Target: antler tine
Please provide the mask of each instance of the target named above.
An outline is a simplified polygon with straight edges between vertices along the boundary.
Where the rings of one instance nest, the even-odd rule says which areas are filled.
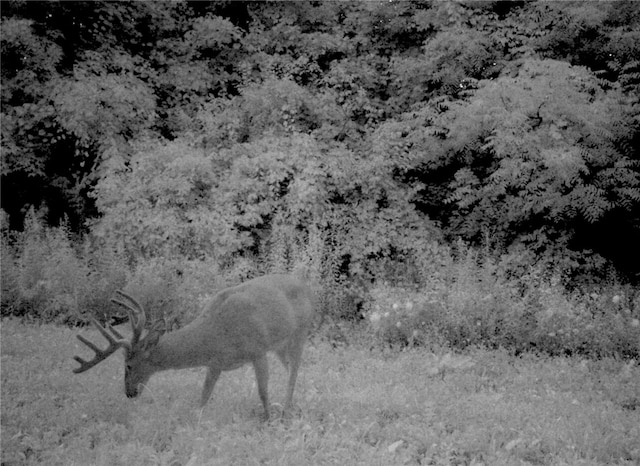
[[[128,310],[133,334],[131,345],[135,345],[139,340],[145,325],[146,319],[146,315],[144,310],[140,303],[132,297],[121,290],[116,290],[117,294],[126,300],[122,301],[116,298],[112,298],[111,301],[116,304],[123,306]]]
[[[124,336],[122,335],[114,328],[108,323],[107,322],[107,327],[118,339],[122,340],[126,340]]]
[[[124,348],[129,352],[131,349],[131,344],[123,338],[116,339],[103,327],[94,319],[92,317],[91,321],[103,336],[108,340],[109,344],[108,348],[104,350],[101,349],[81,335],[77,335],[78,339],[92,350],[95,354],[94,358],[89,361],[87,361],[78,356],[74,356],[75,360],[80,363],[80,367],[73,369],[73,373],[81,373],[93,367],[108,357],[120,348]],[[120,336],[109,324],[108,327],[116,336]]]

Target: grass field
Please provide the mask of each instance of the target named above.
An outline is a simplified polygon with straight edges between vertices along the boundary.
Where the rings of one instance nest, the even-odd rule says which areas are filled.
[[[3,465],[32,464],[63,465],[223,465],[284,464],[393,465],[416,464],[444,465],[591,464],[640,464],[640,368],[637,363],[614,360],[591,361],[565,358],[513,357],[498,351],[476,350],[464,355],[432,354],[422,350],[384,352],[351,346],[335,349],[323,342],[311,341],[306,349],[295,397],[298,412],[289,420],[276,419],[266,424],[260,420],[261,407],[250,366],[222,375],[205,410],[196,408],[205,371],[199,370],[170,371],[154,376],[140,399],[130,400],[124,396],[122,384],[122,355],[114,356],[83,375],[72,375],[73,354],[91,355],[69,329],[50,326],[26,326],[14,320],[1,321],[1,444]],[[285,370],[272,358],[270,392],[273,403],[283,401]],[[97,341],[97,331],[83,328],[82,333]]]

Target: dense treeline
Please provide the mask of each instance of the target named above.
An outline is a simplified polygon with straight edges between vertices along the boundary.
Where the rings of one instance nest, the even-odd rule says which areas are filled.
[[[52,227],[64,220],[66,228],[87,238],[91,245],[119,252],[131,267],[159,259],[210,260],[222,266],[268,256],[286,262],[315,260],[332,275],[363,284],[383,280],[420,283],[425,280],[424,263],[440,261],[439,246],[460,240],[512,258],[513,272],[535,264],[560,276],[569,285],[614,276],[637,283],[640,272],[640,4],[632,1],[601,2],[403,1],[368,2],[57,2],[7,1],[2,7],[2,204],[5,232],[22,230],[26,213],[34,207]]]
[[[331,231],[357,261],[377,255],[399,254],[423,241],[460,237],[476,242],[487,236],[500,247],[523,247],[580,265],[600,254],[626,273],[637,274],[640,185],[638,177],[638,62],[640,7],[633,2],[4,2],[2,6],[2,80],[3,206],[14,228],[20,228],[27,207],[45,208],[51,225],[66,216],[75,230],[90,231],[112,242],[120,235],[135,253],[230,254],[249,248],[257,249],[278,224]]]

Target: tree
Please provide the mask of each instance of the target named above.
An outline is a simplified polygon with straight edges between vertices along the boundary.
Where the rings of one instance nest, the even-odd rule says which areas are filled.
[[[478,82],[478,89],[462,100],[445,102],[438,108],[426,106],[407,119],[410,129],[400,140],[414,152],[423,154],[423,175],[428,181],[430,172],[449,170],[449,190],[441,190],[442,201],[450,207],[441,213],[450,235],[458,235],[478,241],[485,233],[499,244],[509,245],[522,241],[540,252],[562,253],[566,247],[574,246],[602,223],[624,224],[633,229],[640,201],[640,167],[634,153],[625,150],[637,129],[633,129],[620,102],[623,96],[618,88],[608,89],[587,69],[552,60],[529,60],[524,62],[516,75]],[[590,248],[607,253],[606,244],[588,243]],[[612,243],[617,232],[612,231],[606,239]],[[425,132],[417,132],[421,124]]]
[[[148,140],[135,144],[132,155],[112,153],[104,167],[104,173],[93,192],[98,207],[103,214],[95,223],[92,229],[97,238],[117,249],[123,250],[131,261],[159,256],[192,258],[215,257],[223,261],[239,249],[248,246],[248,236],[236,232],[232,219],[228,214],[225,201],[219,198],[216,188],[218,181],[211,158],[203,151],[183,140],[168,141]]]

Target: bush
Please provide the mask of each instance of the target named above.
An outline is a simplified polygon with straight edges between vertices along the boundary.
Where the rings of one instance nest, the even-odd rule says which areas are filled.
[[[2,238],[2,295],[1,308],[2,316],[17,316],[38,321],[75,325],[88,322],[89,317],[95,317],[100,321],[127,320],[128,316],[125,310],[110,303],[116,289],[122,289],[141,303],[147,312],[150,322],[163,317],[173,327],[189,322],[199,313],[207,299],[220,289],[255,275],[255,266],[241,267],[242,261],[236,261],[235,266],[223,272],[214,259],[154,258],[141,260],[134,266],[127,265],[125,254],[104,244],[98,246],[88,238],[74,242],[65,225],[46,229],[41,218],[32,210],[27,217],[24,231],[11,237],[4,232]]]
[[[214,260],[210,259],[196,260],[155,258],[140,262],[128,276],[125,291],[139,301],[146,311],[148,320],[153,321],[164,318],[170,328],[180,327],[194,319],[201,311],[208,301],[215,293],[229,284],[231,284]]]
[[[431,280],[412,288],[379,284],[371,290],[366,306],[368,322],[374,335],[383,343],[403,346],[445,342],[454,348],[464,348],[470,345],[507,348],[516,352],[534,350],[554,355],[565,354],[583,354],[597,357],[614,355],[633,358],[640,357],[640,297],[631,291],[615,293],[613,284],[606,294],[576,292],[570,293],[560,284],[560,280],[532,266],[526,274],[515,275],[511,269],[514,262],[511,256],[496,260],[460,245],[457,250],[451,253],[449,265],[431,276]]]
[[[9,315],[17,315],[20,313],[19,309],[20,303],[19,280],[20,274],[18,265],[10,243],[3,235],[0,245],[1,250],[0,257],[0,264],[1,272],[0,277],[1,281],[0,296],[0,315],[4,316]]]
[[[330,333],[338,330],[340,339],[349,333],[339,329],[346,319],[356,323],[361,315],[365,315],[370,330],[380,343],[395,346],[449,346],[462,349],[469,346],[502,347],[514,352],[537,351],[552,355],[580,354],[592,357],[614,356],[640,358],[640,290],[613,282],[602,285],[600,289],[569,289],[546,265],[534,265],[528,256],[515,254],[499,255],[489,250],[475,250],[460,242],[453,249],[433,244],[423,248],[424,255],[405,256],[404,269],[398,259],[393,274],[387,273],[372,285],[356,273],[348,279],[340,258],[335,252],[331,236],[318,230],[303,231],[285,223],[275,223],[265,236],[262,256],[236,256],[234,261],[220,265],[215,258],[158,257],[141,260],[130,267],[119,250],[96,246],[88,238],[74,243],[65,225],[45,229],[40,217],[31,211],[27,217],[24,232],[11,236],[3,228],[2,241],[2,316],[12,315],[34,320],[74,325],[85,322],[93,315],[99,320],[128,319],[127,312],[109,302],[115,290],[122,287],[145,307],[150,322],[164,318],[172,329],[194,320],[212,296],[221,289],[265,273],[302,271],[317,293],[318,312]],[[391,260],[383,257],[380,262],[389,265]]]
[[[103,250],[92,252],[92,247],[87,241],[79,247],[74,246],[66,225],[45,229],[41,218],[32,210],[26,217],[24,231],[11,239],[4,235],[2,241],[2,316],[12,315],[47,322],[77,324],[86,320],[87,314],[96,316],[108,314],[105,304],[115,288],[124,281],[124,267],[117,254]]]

